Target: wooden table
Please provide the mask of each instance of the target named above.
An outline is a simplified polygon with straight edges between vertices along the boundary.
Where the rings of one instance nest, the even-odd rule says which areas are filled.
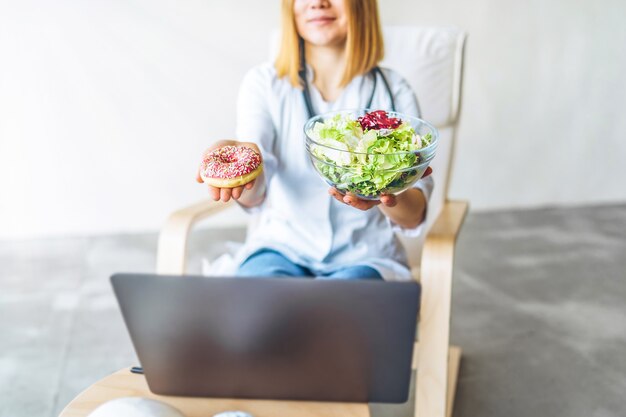
[[[166,396],[152,394],[149,389],[144,376],[130,372],[130,368],[126,368],[112,374],[93,384],[71,401],[61,413],[59,417],[84,417],[101,404],[112,399],[124,397],[144,397],[158,400],[176,407],[187,417],[210,417],[220,412],[231,410],[239,410],[247,412],[256,417],[370,417],[368,403],[313,402],[297,401],[251,400],[201,398]]]

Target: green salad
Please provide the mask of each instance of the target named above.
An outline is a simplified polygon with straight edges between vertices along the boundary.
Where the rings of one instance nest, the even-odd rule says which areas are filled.
[[[361,196],[374,198],[384,194],[404,189],[406,185],[416,181],[417,167],[421,162],[418,150],[430,145],[433,136],[429,133],[420,137],[411,124],[398,118],[390,117],[388,113],[382,110],[366,113],[363,117],[355,118],[347,114],[338,114],[322,122],[316,122],[306,134],[315,142],[308,145],[316,168],[332,185],[341,191],[349,191]]]

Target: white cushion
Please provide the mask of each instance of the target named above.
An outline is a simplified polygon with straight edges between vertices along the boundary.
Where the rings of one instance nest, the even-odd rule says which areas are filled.
[[[456,119],[458,111],[458,82],[461,54],[465,36],[463,32],[456,28],[432,27],[399,26],[397,27],[384,27],[383,32],[385,44],[385,57],[381,64],[397,71],[407,80],[417,95],[422,111],[423,118],[438,127],[452,125]]]
[[[181,412],[171,405],[152,399],[140,397],[126,397],[112,400],[106,402],[97,407],[94,411],[89,414],[88,417],[185,417]]]

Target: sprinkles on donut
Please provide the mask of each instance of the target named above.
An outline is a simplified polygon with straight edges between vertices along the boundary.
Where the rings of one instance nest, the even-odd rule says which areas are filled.
[[[222,188],[234,188],[248,183],[257,177],[262,171],[262,164],[260,154],[250,147],[244,146],[234,146],[230,145],[215,149],[205,156],[201,166],[200,173],[204,182],[215,187]]]

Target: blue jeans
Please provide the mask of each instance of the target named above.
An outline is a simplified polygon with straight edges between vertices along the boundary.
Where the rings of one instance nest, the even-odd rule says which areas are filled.
[[[361,265],[347,266],[323,275],[315,275],[310,269],[294,263],[277,251],[269,249],[261,249],[248,257],[240,266],[236,275],[242,277],[314,277],[318,279],[375,279],[382,280],[381,274],[372,267]]]

